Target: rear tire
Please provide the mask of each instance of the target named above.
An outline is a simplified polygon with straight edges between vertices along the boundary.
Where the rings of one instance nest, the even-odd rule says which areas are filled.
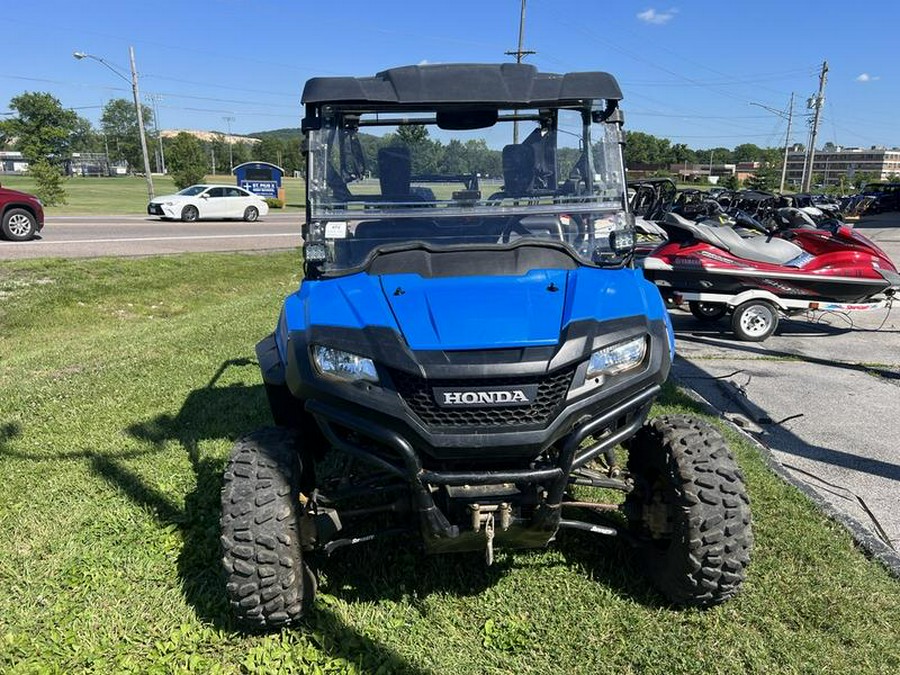
[[[742,474],[720,434],[710,425],[689,416],[660,416],[647,422],[629,443],[628,469],[635,481],[635,489],[626,497],[625,512],[637,540],[639,562],[654,585],[675,605],[705,607],[721,603],[737,594],[743,581],[753,544],[750,507]]]
[[[3,215],[0,225],[0,229],[4,237],[12,241],[24,241],[32,239],[35,235],[37,231],[37,224],[35,218],[29,211],[19,208],[13,208],[6,211]]]
[[[697,301],[689,301],[689,308],[692,315],[700,321],[709,323],[717,321],[723,317],[727,312],[727,306],[723,304]]]
[[[257,628],[281,627],[297,622],[312,603],[316,588],[315,577],[303,560],[299,531],[299,486],[302,470],[296,433],[282,428],[269,428],[259,430],[240,439],[234,445],[225,472],[222,492],[221,539],[227,594],[237,620]]]
[[[184,207],[181,214],[181,220],[184,222],[196,222],[199,218],[199,212],[196,206],[189,205]]]
[[[772,303],[762,300],[750,300],[736,307],[732,315],[731,324],[737,338],[744,341],[759,342],[763,341],[773,334],[779,323],[778,311]]]
[[[243,220],[247,222],[256,222],[259,216],[259,212],[257,208],[250,206],[245,209],[243,216]]]

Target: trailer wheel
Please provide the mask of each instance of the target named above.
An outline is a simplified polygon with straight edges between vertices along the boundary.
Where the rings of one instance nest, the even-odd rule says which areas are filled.
[[[629,443],[628,467],[636,488],[627,496],[624,509],[637,542],[639,563],[657,588],[675,605],[705,607],[721,603],[737,593],[743,581],[753,542],[750,508],[742,474],[720,434],[710,425],[688,415],[661,416],[647,422]]]
[[[727,312],[727,306],[723,304],[697,301],[689,301],[689,308],[692,315],[697,319],[703,322],[715,322],[722,318]]]
[[[311,605],[316,589],[315,577],[303,560],[298,523],[301,464],[296,433],[284,428],[268,428],[256,431],[238,440],[233,447],[225,472],[221,497],[222,511],[220,524],[226,589],[233,611],[240,622],[258,628],[280,627],[295,623]]]
[[[732,315],[731,323],[734,333],[740,340],[758,342],[764,341],[775,331],[778,325],[778,311],[772,303],[764,300],[750,300],[736,307]]]

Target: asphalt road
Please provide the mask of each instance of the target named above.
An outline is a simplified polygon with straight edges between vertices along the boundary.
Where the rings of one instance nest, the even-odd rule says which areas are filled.
[[[26,242],[10,242],[0,238],[0,260],[46,257],[62,257],[141,256],[190,252],[237,251],[256,251],[294,248],[300,245],[300,228],[303,218],[302,212],[270,214],[256,223],[245,223],[241,221],[209,221],[194,223],[168,222],[144,216],[51,216],[47,218],[39,239]]]

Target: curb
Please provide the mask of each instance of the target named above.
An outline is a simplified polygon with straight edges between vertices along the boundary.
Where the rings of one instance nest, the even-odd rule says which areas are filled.
[[[860,521],[835,507],[819,495],[810,486],[794,477],[775,457],[771,449],[752,434],[724,415],[696,391],[673,375],[679,389],[697,403],[709,414],[721,420],[751,442],[758,450],[769,469],[783,480],[805,494],[825,516],[845,527],[856,545],[860,548],[871,558],[880,562],[891,576],[900,579],[900,555],[871,533]]]

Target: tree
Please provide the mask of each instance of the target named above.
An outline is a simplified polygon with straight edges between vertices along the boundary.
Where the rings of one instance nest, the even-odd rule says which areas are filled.
[[[755,144],[749,143],[737,145],[731,154],[734,162],[763,162],[764,150]]]
[[[635,131],[627,131],[625,135],[625,148],[626,166],[633,166],[639,164],[670,164],[674,162],[674,154],[668,139],[662,139],[646,133]]]
[[[53,206],[67,203],[66,195],[63,185],[63,179],[59,167],[50,163],[46,158],[39,158],[29,163],[28,174],[34,178],[36,183],[35,194],[45,206]]]
[[[46,92],[27,92],[11,99],[9,108],[17,112],[17,116],[0,123],[4,135],[16,139],[16,147],[30,163],[44,158],[52,165],[58,165],[68,157],[71,134],[75,130],[78,120],[77,114],[71,110],[64,109],[58,99]]]
[[[428,129],[423,125],[416,124],[414,125],[404,125],[399,127],[396,134],[402,144],[413,146],[425,141],[428,137]]]
[[[70,136],[70,149],[72,152],[87,153],[99,153],[104,151],[104,144],[102,135],[96,132],[90,122],[86,119],[78,117],[76,124]]]
[[[111,161],[126,161],[132,171],[143,166],[143,153],[141,145],[137,114],[134,104],[125,99],[112,99],[104,107],[101,119],[101,127],[108,140]],[[142,111],[145,127],[153,125],[153,113],[150,107],[142,105]],[[152,153],[153,149],[148,146],[148,152]],[[151,146],[153,139],[149,141]]]
[[[206,155],[200,142],[195,136],[181,131],[167,146],[167,166],[178,189],[182,189],[196,183],[203,182],[208,169]]]
[[[776,171],[771,167],[766,166],[759,169],[751,176],[746,180],[746,187],[753,190],[768,191],[774,188],[776,184]]]
[[[48,93],[39,92],[33,93],[27,92],[12,99],[8,106],[19,115],[2,122],[2,134],[16,139],[16,146],[29,163],[29,173],[36,179],[36,195],[47,205],[65,203],[66,198],[60,168],[63,161],[68,157],[71,138],[80,120],[75,112],[63,108],[59,100]]]
[[[730,174],[725,176],[721,182],[721,186],[726,189],[731,190],[738,190],[740,187],[740,181],[735,174]]]

